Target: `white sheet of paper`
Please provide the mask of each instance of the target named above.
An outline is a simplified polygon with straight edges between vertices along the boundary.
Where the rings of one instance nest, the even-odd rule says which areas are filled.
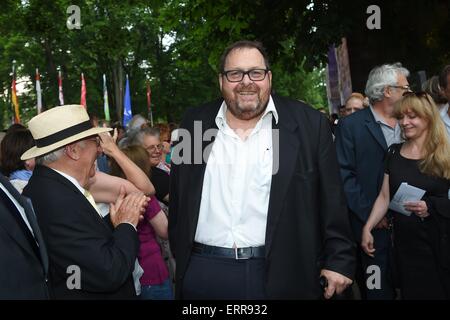
[[[422,189],[409,185],[405,182],[403,182],[398,189],[394,196],[389,205],[389,209],[403,214],[408,216],[412,215],[410,211],[405,210],[404,205],[405,202],[412,202],[421,200],[426,191]]]

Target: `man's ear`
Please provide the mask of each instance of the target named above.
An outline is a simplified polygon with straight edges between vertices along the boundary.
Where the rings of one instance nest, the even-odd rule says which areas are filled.
[[[384,87],[383,92],[385,97],[390,97],[391,95],[391,90],[389,86],[385,86],[387,87]]]
[[[78,143],[74,143],[67,145],[64,149],[64,153],[71,159],[76,161],[80,159],[81,155],[80,152],[80,148],[78,145]]]
[[[219,74],[218,78],[219,82],[219,86],[221,92],[222,90],[223,79],[222,74]]]

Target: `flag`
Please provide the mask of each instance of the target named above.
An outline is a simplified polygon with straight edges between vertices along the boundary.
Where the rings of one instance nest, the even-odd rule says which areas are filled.
[[[151,83],[147,82],[147,101],[148,113],[151,121],[151,125],[153,128],[153,119],[151,105],[151,91],[150,84]]]
[[[124,98],[124,102],[123,121],[123,125],[125,128],[130,120],[131,120],[132,116],[131,105],[130,92],[128,74],[126,77],[126,86]]]
[[[60,105],[64,105],[63,89],[62,86],[62,75],[61,71],[59,71],[58,75],[58,79],[59,95],[59,99]]]
[[[42,112],[42,99],[40,81],[40,77],[38,69],[36,67],[36,87],[37,105],[37,112],[38,114]]]
[[[103,86],[104,104],[104,111],[105,119],[106,121],[110,121],[109,105],[108,100],[108,96],[106,80],[106,76],[107,75],[103,74]]]
[[[81,73],[81,95],[80,104],[84,106],[85,110],[87,108],[86,105],[86,86],[85,82],[84,75],[85,74]]]
[[[147,101],[148,113],[150,113],[151,109],[151,91],[150,84],[151,83],[147,82]]]
[[[16,80],[15,67],[13,63],[13,70],[12,68],[13,73],[12,78],[12,86],[11,84],[12,98],[11,96],[12,103],[14,107],[14,123],[20,123],[19,105],[18,102],[16,91]]]

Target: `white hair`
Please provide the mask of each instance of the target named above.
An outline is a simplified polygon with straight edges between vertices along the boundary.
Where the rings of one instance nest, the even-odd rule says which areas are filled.
[[[384,91],[385,87],[392,86],[397,86],[398,76],[401,75],[408,77],[410,73],[406,68],[402,67],[402,63],[395,63],[393,64],[385,64],[374,68],[370,71],[365,90],[365,95],[368,97],[371,104],[378,101],[382,101],[384,98]]]
[[[160,137],[160,132],[158,128],[152,127],[145,127],[137,131],[134,131],[132,135],[129,136],[128,145],[143,145],[144,137],[147,136],[151,136],[155,137],[159,139]]]
[[[40,165],[46,165],[54,162],[60,159],[61,157],[64,153],[64,148],[66,147],[62,147],[49,153],[42,155],[36,158],[36,163]]]
[[[147,119],[145,119],[142,115],[138,114],[134,116],[133,116],[131,120],[129,122],[127,126],[127,131],[130,130],[138,130],[142,128],[142,126],[148,123]]]

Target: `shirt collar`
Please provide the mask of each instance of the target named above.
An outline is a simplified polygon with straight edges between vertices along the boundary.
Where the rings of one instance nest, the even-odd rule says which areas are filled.
[[[380,123],[384,123],[383,119],[382,119],[374,109],[372,105],[369,105],[371,111],[374,117],[376,122],[378,123],[382,122]]]
[[[85,189],[80,185],[76,179],[71,176],[66,174],[66,173],[60,171],[52,168],[49,168],[55,171],[67,179],[74,184],[79,191],[84,195],[85,191]]]
[[[227,106],[225,101],[223,101],[219,110],[216,116],[215,121],[218,128],[222,128],[226,123],[226,116]],[[267,114],[271,112],[275,120],[275,123],[278,124],[279,117],[275,106],[271,95],[270,95],[268,104],[262,116],[259,121],[267,116]]]

